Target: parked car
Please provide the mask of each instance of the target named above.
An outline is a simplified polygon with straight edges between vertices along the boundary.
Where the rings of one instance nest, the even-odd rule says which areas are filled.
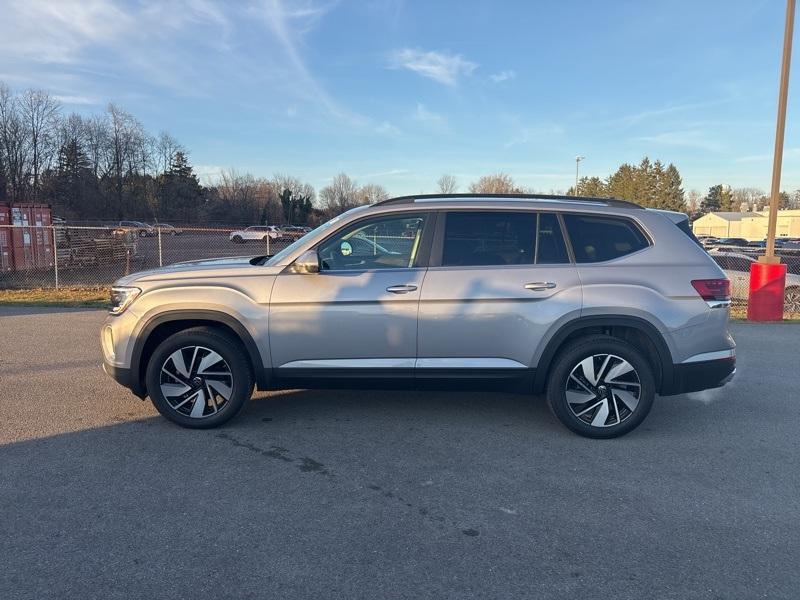
[[[151,237],[156,235],[156,230],[150,225],[146,223],[137,221],[120,221],[118,225],[121,228],[135,230],[137,235],[141,237]]]
[[[722,246],[728,246],[747,247],[750,243],[749,241],[743,238],[737,237],[729,237],[725,238],[720,238],[717,245]]]
[[[545,394],[551,410],[566,427],[586,437],[609,438],[629,433],[645,419],[657,394],[664,396],[723,386],[735,373],[735,345],[728,331],[731,282],[695,239],[684,214],[644,208],[626,201],[552,196],[435,195],[397,198],[347,211],[271,257],[238,257],[179,264],[122,277],[112,288],[112,308],[101,334],[105,371],[141,398],[149,397],[161,415],[184,427],[205,428],[222,425],[243,409],[256,385],[260,390],[339,386],[488,388]]]
[[[715,246],[719,244],[720,242],[719,238],[712,236],[697,236],[698,240],[704,248],[710,248]]]
[[[748,300],[750,273],[750,265],[756,262],[755,258],[741,253],[720,251],[713,251],[709,253],[716,263],[721,267],[732,284],[732,290],[731,295],[733,300],[744,302]],[[788,272],[786,276],[784,299],[784,309],[789,312],[800,313],[800,276]]]
[[[154,228],[156,232],[160,231],[162,235],[170,235],[174,236],[183,234],[183,230],[174,226],[170,224],[164,223],[157,223]]]
[[[230,233],[229,239],[235,243],[243,243],[253,241],[282,240],[283,236],[279,228],[275,226],[252,226],[241,230],[237,230]]]
[[[786,247],[791,248],[798,244],[797,243],[794,238],[775,238],[775,248],[784,248]],[[754,241],[747,244],[751,247],[760,248],[766,248],[766,240],[761,240],[759,241]]]
[[[310,230],[309,228],[297,226],[288,225],[281,227],[281,231],[283,238],[287,240],[294,241],[302,237],[307,234]]]

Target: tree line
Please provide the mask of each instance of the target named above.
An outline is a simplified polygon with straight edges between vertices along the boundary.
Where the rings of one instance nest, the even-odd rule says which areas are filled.
[[[39,202],[52,204],[54,214],[73,220],[114,220],[129,219],[185,223],[256,223],[314,225],[354,207],[387,199],[390,193],[378,184],[360,185],[346,173],[339,173],[317,193],[311,184],[281,172],[268,179],[230,169],[223,171],[215,184],[202,186],[190,162],[188,150],[166,131],[150,134],[137,118],[113,103],[97,115],[66,114],[57,99],[45,91],[30,89],[17,94],[0,81],[0,202]],[[704,197],[694,190],[685,193],[677,166],[644,157],[638,165],[623,164],[607,178],[583,177],[567,193],[571,195],[620,198],[651,207],[689,212],[693,217],[711,211],[755,210],[769,204],[765,194],[756,188],[731,189],[721,184],[712,186]],[[510,175],[501,172],[481,177],[467,186],[470,193],[536,193],[533,189],[522,187]],[[456,178],[446,173],[436,183],[439,193],[456,193],[460,189]],[[781,207],[800,207],[800,190],[781,196]]]

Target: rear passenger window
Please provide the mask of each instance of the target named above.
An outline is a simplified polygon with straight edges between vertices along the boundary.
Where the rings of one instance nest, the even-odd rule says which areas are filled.
[[[465,212],[447,213],[442,260],[442,266],[494,266],[557,263],[569,262],[564,241],[556,215],[530,212]]]
[[[640,229],[631,220],[599,215],[587,215],[565,214],[564,218],[577,263],[590,263],[608,261],[643,249],[649,246],[649,242]]]

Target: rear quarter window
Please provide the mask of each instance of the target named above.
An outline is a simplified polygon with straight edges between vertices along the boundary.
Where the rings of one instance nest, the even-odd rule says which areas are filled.
[[[608,261],[642,250],[650,245],[648,239],[637,225],[633,221],[623,218],[598,215],[564,214],[564,219],[575,256],[576,263],[592,263]]]

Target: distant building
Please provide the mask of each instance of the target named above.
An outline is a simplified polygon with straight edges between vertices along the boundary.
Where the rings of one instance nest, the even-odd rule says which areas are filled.
[[[766,238],[767,232],[769,210],[753,212],[715,212],[709,213],[695,220],[692,226],[695,235],[705,235],[719,237],[737,237],[744,238],[750,241],[758,241]],[[800,237],[800,210],[778,210],[776,237]]]

